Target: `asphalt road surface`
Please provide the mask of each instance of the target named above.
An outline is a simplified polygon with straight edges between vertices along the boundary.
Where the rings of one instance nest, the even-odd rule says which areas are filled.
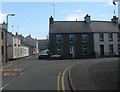
[[[38,61],[37,56],[31,56],[29,57],[13,61],[9,61],[12,62],[16,62],[14,63],[8,63],[8,65],[4,66],[3,65],[2,74],[2,90],[71,90],[68,79],[68,75],[67,73],[69,72],[69,68],[74,66],[79,65],[86,62],[99,62],[107,60],[116,60],[116,58],[110,58],[92,59],[87,59],[63,60],[39,60]],[[83,73],[84,75],[84,72]]]

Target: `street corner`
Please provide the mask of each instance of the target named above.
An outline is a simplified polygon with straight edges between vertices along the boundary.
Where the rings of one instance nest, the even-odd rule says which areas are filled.
[[[91,66],[90,72],[91,76],[98,86],[99,86],[104,90],[118,90],[118,65],[117,61],[110,61],[108,62],[103,62],[95,64],[92,68]]]

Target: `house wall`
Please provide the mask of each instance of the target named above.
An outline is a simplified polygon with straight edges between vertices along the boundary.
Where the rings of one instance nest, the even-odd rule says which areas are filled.
[[[113,33],[113,49],[114,47],[113,51],[115,55],[116,54],[118,53],[118,42],[117,33]]]
[[[108,33],[104,33],[104,43],[103,41],[104,49],[104,55],[109,55],[109,34]],[[100,42],[100,44],[101,44],[101,43]]]
[[[94,43],[93,38],[93,34],[92,33],[88,33],[88,38],[89,36],[88,41],[89,42],[83,43],[82,40],[82,34],[78,33],[80,34],[75,34],[76,38],[76,42],[74,43],[69,43],[69,34],[65,33],[67,34],[62,34],[63,36],[63,43],[56,43],[56,34],[55,33],[51,33],[50,35],[49,33],[49,43],[50,53],[52,54],[56,54],[57,52],[57,48],[56,50],[57,46],[57,45],[61,44],[63,47],[63,52],[62,59],[67,59],[72,58],[70,54],[70,46],[74,46],[75,50],[75,58],[87,58],[95,56],[94,55],[94,44],[93,46]],[[88,48],[88,54],[87,55],[83,55],[83,51],[82,46],[83,44],[87,44]]]
[[[48,49],[48,40],[46,39],[42,40],[38,40],[38,44],[39,52],[42,50]]]
[[[13,57],[13,49],[14,45],[13,42],[14,38],[12,34],[8,33],[7,36],[8,46],[7,47],[8,59],[12,59]]]
[[[1,49],[2,43],[1,34],[2,30],[2,26],[0,24],[0,64],[2,61],[2,54],[1,51],[2,53]]]
[[[99,56],[100,54],[100,44],[99,39],[100,41],[99,37],[99,33],[95,33],[93,34],[94,36],[94,50],[96,54],[96,56]]]
[[[6,30],[7,32],[6,27],[5,25],[2,25],[3,38],[2,43],[3,49],[2,62],[7,62],[7,33]]]
[[[104,41],[100,41],[99,33],[94,33],[94,51],[99,54],[97,55],[100,55],[100,45],[104,45],[104,54],[105,56],[109,56],[110,55],[109,51],[110,53],[109,46],[109,45],[113,45],[113,55],[116,55],[118,52],[118,42],[117,33],[112,33],[113,35],[113,41],[109,41],[109,33],[104,33]]]
[[[38,41],[36,39],[36,53],[39,53],[38,45]]]
[[[38,44],[36,40],[31,37],[31,35],[30,35],[26,37],[25,38],[25,42],[28,47],[29,45],[29,51],[30,55],[38,53]]]
[[[22,46],[21,44],[21,40],[17,37],[9,33],[8,34],[8,59],[12,60],[10,59],[16,59],[24,57],[29,56],[29,47],[25,46]]]

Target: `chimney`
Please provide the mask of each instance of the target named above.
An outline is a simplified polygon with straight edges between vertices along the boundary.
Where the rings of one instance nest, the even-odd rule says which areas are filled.
[[[49,23],[52,24],[54,23],[54,18],[51,16],[49,19]]]
[[[87,14],[84,18],[85,22],[89,24],[91,23],[91,20],[89,15]]]
[[[113,17],[111,20],[112,23],[118,23],[118,17],[114,16]]]

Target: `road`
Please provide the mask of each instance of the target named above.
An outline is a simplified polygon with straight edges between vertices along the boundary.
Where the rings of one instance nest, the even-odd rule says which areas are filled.
[[[87,62],[99,62],[107,60],[110,60],[106,58],[98,59],[85,59],[67,60],[39,60],[38,61],[37,56],[31,56],[26,58],[25,58],[14,61],[16,63],[11,63],[11,64],[7,66],[2,66],[5,67],[1,70],[2,72],[2,90],[71,90],[68,79],[68,77],[67,73],[68,73],[70,68],[79,64],[81,64]],[[114,60],[116,58],[109,58]],[[12,60],[11,62],[13,62]]]

